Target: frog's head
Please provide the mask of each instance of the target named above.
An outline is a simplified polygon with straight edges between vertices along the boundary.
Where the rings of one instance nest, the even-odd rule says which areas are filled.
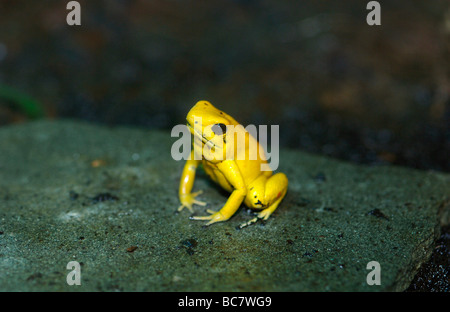
[[[235,126],[239,124],[234,118],[216,108],[208,101],[199,101],[192,107],[187,116],[187,126],[192,134],[203,141],[203,143],[217,146],[224,143],[228,124]]]

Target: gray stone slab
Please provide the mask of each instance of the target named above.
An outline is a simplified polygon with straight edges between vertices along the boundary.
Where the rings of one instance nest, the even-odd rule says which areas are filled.
[[[293,150],[281,150],[279,170],[286,173],[290,181],[287,197],[268,221],[237,231],[236,226],[253,216],[243,207],[229,221],[204,228],[202,222],[189,220],[190,213],[186,211],[176,214],[178,185],[183,163],[174,161],[170,155],[171,144],[176,140],[167,132],[122,128],[110,128],[67,121],[42,121],[5,127],[0,130],[0,291],[326,291],[400,291],[406,289],[420,264],[430,256],[440,225],[449,223],[450,175],[387,166],[373,167],[358,166]],[[226,202],[227,195],[210,182],[204,173],[199,171],[194,189],[205,191],[199,198],[208,202],[207,208],[218,209]],[[81,262],[81,286],[68,286],[66,281],[68,261]],[[381,268],[381,285],[369,286],[366,281],[369,261],[378,261]],[[205,207],[196,206],[196,213],[203,215]]]

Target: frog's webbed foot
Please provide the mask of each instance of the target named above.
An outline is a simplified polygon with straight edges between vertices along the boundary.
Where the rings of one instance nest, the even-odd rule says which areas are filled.
[[[195,204],[202,206],[204,206],[208,203],[202,201],[196,200],[195,197],[203,193],[204,192],[200,190],[200,191],[193,193],[188,194],[181,196],[180,201],[181,201],[181,205],[178,207],[177,211],[182,211],[185,207],[189,209],[190,212],[194,212],[193,211],[192,205]]]
[[[190,219],[193,220],[209,220],[209,222],[204,225],[207,226],[208,226],[214,223],[228,220],[230,218],[225,216],[220,212],[221,211],[217,212],[212,210],[207,209],[207,212],[211,214],[207,216],[191,216]]]

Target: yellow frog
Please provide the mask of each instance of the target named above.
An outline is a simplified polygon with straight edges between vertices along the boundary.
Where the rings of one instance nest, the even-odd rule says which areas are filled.
[[[268,165],[264,151],[255,138],[247,131],[232,117],[216,108],[207,101],[199,101],[189,112],[187,116],[187,125],[194,138],[193,147],[189,158],[186,162],[181,177],[179,189],[179,197],[181,204],[178,211],[186,207],[193,213],[192,205],[196,204],[205,207],[206,203],[195,199],[202,191],[191,193],[194,184],[196,169],[201,162],[205,171],[210,178],[231,194],[226,203],[220,211],[206,210],[211,215],[203,216],[191,216],[192,220],[210,220],[206,225],[228,220],[238,209],[243,201],[248,208],[261,210],[256,217],[240,225],[240,229],[261,219],[266,220],[276,209],[286,194],[288,186],[288,180],[285,174],[281,173],[273,174]],[[230,127],[236,134],[244,137],[246,141],[233,140],[227,144],[230,136],[225,135]]]

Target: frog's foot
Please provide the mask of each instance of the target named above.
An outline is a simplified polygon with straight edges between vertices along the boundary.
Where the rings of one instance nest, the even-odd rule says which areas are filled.
[[[260,220],[267,220],[273,212],[273,209],[272,211],[268,208],[258,213],[256,217],[246,222],[245,222],[238,226],[238,229],[241,229],[253,224],[259,221]]]
[[[248,221],[241,224],[238,228],[241,229],[255,223],[260,220],[266,221],[270,216],[276,209],[280,203],[284,196],[283,194],[283,197],[280,198],[274,203],[269,207],[259,212],[256,217]]]
[[[258,213],[257,217],[258,219],[267,220],[274,211],[278,205],[274,206],[276,207],[270,207],[266,209],[265,209]]]
[[[202,206],[204,206],[208,203],[202,201],[196,200],[195,197],[203,193],[203,191],[198,191],[198,192],[187,194],[180,197],[180,200],[182,204],[178,207],[177,211],[182,211],[185,207],[189,209],[190,212],[194,212],[193,211],[192,205],[195,204]]]
[[[209,222],[204,225],[208,226],[214,223],[228,220],[230,218],[225,216],[219,211],[220,212],[218,212],[211,210],[208,209],[207,212],[211,214],[208,216],[191,216],[190,219],[193,220],[209,220]]]

